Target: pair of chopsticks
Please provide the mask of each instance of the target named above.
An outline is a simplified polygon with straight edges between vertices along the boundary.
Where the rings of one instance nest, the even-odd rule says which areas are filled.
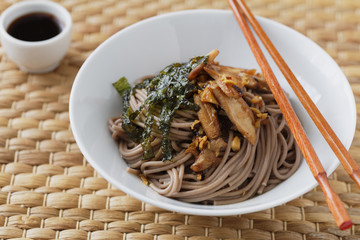
[[[353,224],[339,196],[334,192],[329,183],[326,173],[305,132],[290,103],[284,93],[259,46],[245,19],[245,16],[249,22],[290,85],[304,107],[347,172],[357,184],[360,188],[360,168],[343,145],[330,126],[322,115],[290,69],[272,43],[243,0],[227,0],[237,20],[269,86],[281,110],[308,165],[312,174],[319,184],[325,195],[326,201],[339,229],[344,230],[351,227]]]

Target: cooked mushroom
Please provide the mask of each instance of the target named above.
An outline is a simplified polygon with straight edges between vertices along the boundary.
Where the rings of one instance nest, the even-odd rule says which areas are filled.
[[[221,132],[220,126],[215,108],[210,103],[202,102],[200,97],[198,94],[194,94],[194,102],[198,105],[200,106],[200,109],[197,113],[202,126],[206,134],[209,139],[215,139],[220,136],[220,132]]]
[[[202,150],[197,158],[190,168],[195,172],[199,172],[209,168],[211,166],[218,161],[218,159],[215,154],[214,152],[207,148],[206,148]]]
[[[195,79],[203,69],[205,65],[204,63],[201,63],[191,71],[188,75],[188,80],[190,80],[190,81]],[[208,58],[208,62],[211,63],[219,53],[220,52],[216,49],[214,49],[207,54]]]
[[[217,156],[219,155],[220,151],[226,148],[227,144],[221,137],[220,137],[215,140],[211,140],[208,145],[210,150],[212,150],[215,154]]]
[[[221,75],[229,76],[233,76],[235,82],[240,81],[241,82],[240,86],[236,85],[239,87],[241,86],[245,86],[252,89],[256,89],[264,91],[268,91],[270,89],[269,88],[265,79],[259,74],[257,74],[255,69],[249,69],[236,68],[228,66],[218,65],[212,64],[206,67],[210,68],[209,67]]]
[[[204,69],[216,82],[221,89],[227,96],[234,97],[238,97],[242,95],[243,87],[241,80],[241,78],[237,75],[231,73],[227,73],[219,72],[218,69],[219,65],[210,64],[206,66],[205,65]]]
[[[201,100],[202,102],[206,102],[218,105],[218,103],[212,92],[210,88],[210,86],[206,86],[204,90],[202,91],[200,91]]]
[[[250,143],[255,144],[256,140],[256,133],[254,125],[255,121],[253,113],[247,104],[242,97],[233,98],[226,95],[215,82],[212,82],[210,86],[213,93],[218,102],[221,107],[226,113],[231,122],[235,125],[238,130],[245,138],[249,140]]]

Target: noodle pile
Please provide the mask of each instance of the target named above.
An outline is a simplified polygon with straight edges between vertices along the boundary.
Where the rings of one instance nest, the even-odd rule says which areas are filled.
[[[241,95],[251,108],[257,108],[262,114],[266,112],[267,116],[256,129],[256,142],[252,144],[231,124],[224,111],[217,107],[222,130],[221,137],[226,143],[226,147],[220,149],[217,155],[218,161],[206,169],[196,173],[191,168],[197,156],[188,151],[197,133],[203,133],[202,128],[194,133],[194,125],[199,122],[198,113],[192,110],[180,109],[176,111],[171,123],[169,138],[174,154],[172,160],[162,161],[161,139],[163,134],[154,126],[151,135],[151,143],[155,156],[149,160],[143,160],[143,149],[141,144],[132,142],[122,128],[122,116],[110,119],[109,126],[113,139],[119,142],[119,150],[123,158],[129,165],[129,172],[137,175],[154,190],[162,195],[186,202],[219,205],[240,202],[268,191],[292,175],[298,168],[301,158],[301,153],[273,96],[270,91],[258,91],[244,87]],[[130,98],[129,105],[132,111],[139,109],[147,98],[147,93],[145,89],[136,89]],[[133,121],[137,126],[144,127],[146,109]],[[158,126],[159,119],[155,116],[155,126]],[[234,144],[238,144],[238,149],[234,149]]]

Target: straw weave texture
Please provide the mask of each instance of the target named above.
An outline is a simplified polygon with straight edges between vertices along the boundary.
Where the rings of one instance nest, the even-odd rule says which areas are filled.
[[[81,0],[58,1],[72,13],[74,25],[71,47],[59,68],[50,73],[42,75],[30,75],[19,71],[15,64],[11,62],[0,47],[0,235],[0,239],[72,239],[175,240],[255,239],[276,240],[292,239],[299,240],[341,239],[346,240],[360,239],[360,191],[341,166],[331,177],[331,184],[346,205],[354,224],[350,230],[342,231],[338,230],[324,200],[323,193],[317,188],[301,197],[281,206],[256,213],[227,217],[209,217],[185,215],[166,211],[144,203],[128,196],[115,188],[97,174],[82,156],[73,137],[69,123],[68,103],[71,87],[76,74],[85,59],[100,43],[119,30],[142,19],[167,12],[197,8],[209,8],[228,9],[226,0],[99,0],[92,1]],[[342,68],[352,86],[359,109],[360,84],[360,0],[246,0],[249,6],[255,14],[269,18],[285,24],[301,32],[322,46]],[[351,149],[352,156],[360,163],[360,133],[358,125],[355,137]],[[0,12],[16,1],[0,0]]]

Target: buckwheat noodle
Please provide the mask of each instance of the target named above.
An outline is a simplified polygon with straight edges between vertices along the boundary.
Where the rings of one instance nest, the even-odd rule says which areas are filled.
[[[195,160],[191,153],[184,152],[192,141],[192,134],[191,126],[197,118],[197,112],[186,110],[178,110],[171,124],[170,137],[171,143],[176,154],[172,161],[161,161],[161,131],[154,129],[152,133],[153,139],[151,144],[155,152],[155,157],[148,161],[143,161],[143,151],[141,145],[129,141],[121,126],[122,121],[121,116],[109,120],[109,127],[113,138],[119,142],[119,150],[123,158],[129,165],[128,172],[136,174],[141,174],[147,179],[151,188],[162,195],[187,202],[219,205],[240,202],[268,191],[291,176],[297,169],[301,160],[301,154],[282,114],[271,93],[258,93],[246,88],[242,96],[249,102],[255,95],[260,96],[262,103],[256,105],[261,111],[269,113],[268,120],[261,124],[261,127],[257,129],[257,142],[253,145],[244,138],[241,139],[241,149],[236,152],[232,151],[231,146],[232,141],[237,132],[230,129],[224,139],[227,143],[227,147],[218,155],[221,159],[220,163],[211,167],[202,173],[201,179],[198,174],[188,169]],[[134,110],[141,106],[147,97],[145,89],[137,89],[130,99],[130,107]],[[144,127],[145,116],[141,113],[134,122],[139,126]]]

